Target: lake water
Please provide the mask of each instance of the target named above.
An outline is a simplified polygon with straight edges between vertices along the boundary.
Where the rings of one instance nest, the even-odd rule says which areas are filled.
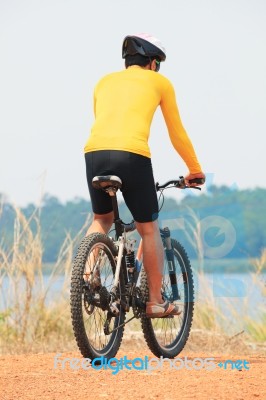
[[[241,318],[248,315],[251,319],[260,320],[262,311],[266,309],[265,287],[266,279],[266,274],[261,275],[252,281],[252,274],[248,273],[206,273],[202,276],[195,271],[194,272],[195,302],[204,307],[207,303],[212,304],[216,308],[218,307],[222,314],[228,318],[228,322],[241,325]],[[61,295],[64,282],[64,276],[57,276],[52,283],[48,274],[43,276],[43,287],[47,290],[46,303],[49,304],[59,301]],[[4,278],[1,286],[0,301],[0,312],[13,306],[11,298],[11,305],[8,301],[10,287],[8,279]],[[25,289],[25,282],[20,282],[19,286],[21,294]],[[42,291],[40,284],[34,287],[34,292]],[[69,285],[66,286],[66,296],[69,297]]]

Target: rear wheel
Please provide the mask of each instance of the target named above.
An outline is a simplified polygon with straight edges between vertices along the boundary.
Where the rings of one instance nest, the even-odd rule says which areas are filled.
[[[145,339],[150,349],[156,357],[174,358],[181,352],[185,345],[189,336],[192,323],[194,304],[194,286],[191,266],[185,250],[180,243],[172,239],[171,241],[174,254],[177,286],[179,295],[179,299],[175,301],[182,311],[181,315],[162,318],[147,318],[144,314],[141,319],[141,323]],[[173,292],[170,280],[168,266],[168,262],[165,255],[163,282],[163,292],[164,298],[171,302],[173,299]],[[141,277],[141,291],[147,302],[149,293],[147,278],[145,271],[143,269]]]
[[[120,346],[122,339],[124,326],[117,329],[115,329],[125,321],[125,311],[121,305],[122,293],[125,293],[122,273],[119,281],[119,285],[117,290],[115,304],[117,308],[116,314],[110,311],[110,306],[111,298],[110,291],[113,285],[116,266],[117,249],[111,239],[106,235],[97,233],[93,233],[82,240],[76,255],[72,272],[70,297],[72,324],[76,341],[83,357],[92,359],[102,357],[109,359],[115,356]]]

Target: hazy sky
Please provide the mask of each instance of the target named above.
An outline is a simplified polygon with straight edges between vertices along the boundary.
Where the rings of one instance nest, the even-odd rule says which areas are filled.
[[[134,2],[123,0],[0,0],[0,135],[1,141],[0,170],[0,192],[5,193],[11,200],[20,205],[38,201],[43,191],[59,197],[63,201],[79,196],[88,198],[83,151],[93,121],[92,104],[93,88],[100,77],[107,73],[122,69],[121,46],[125,35],[140,32],[149,32],[161,39],[167,49],[167,60],[161,67],[161,73],[168,77],[174,84],[182,121],[193,143],[204,171],[210,174],[215,184],[236,185],[240,188],[259,186],[266,187],[266,10],[266,0],[135,0]],[[161,182],[187,172],[186,167],[172,146],[159,108],[151,129],[151,147],[155,178]]]

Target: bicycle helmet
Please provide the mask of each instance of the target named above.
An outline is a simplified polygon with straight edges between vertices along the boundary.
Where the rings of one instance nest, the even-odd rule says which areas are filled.
[[[160,62],[166,59],[165,49],[162,44],[158,39],[153,36],[149,34],[141,33],[142,34],[131,35],[125,36],[122,47],[122,59],[129,55],[139,54],[146,57],[159,59]]]

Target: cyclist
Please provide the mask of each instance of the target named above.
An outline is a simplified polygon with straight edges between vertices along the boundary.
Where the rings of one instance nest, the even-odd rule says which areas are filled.
[[[158,73],[161,64],[166,58],[165,50],[160,41],[151,35],[147,34],[125,36],[122,47],[122,57],[125,61],[125,69],[105,76],[97,84],[94,91],[94,110],[95,120],[85,147],[85,155],[87,179],[94,216],[92,224],[88,230],[87,235],[94,232],[107,233],[110,229],[113,222],[113,216],[111,198],[106,192],[92,188],[92,182],[94,175],[116,175],[122,179],[122,193],[125,201],[136,223],[136,227],[143,240],[143,260],[149,287],[149,301],[146,305],[146,314],[150,317],[161,317],[169,315],[177,315],[181,312],[177,306],[164,300],[161,294],[162,274],[164,255],[158,224],[158,204],[148,143],[151,122],[157,106],[160,105],[173,146],[187,165],[189,172],[185,179],[188,184],[190,179],[199,178],[205,178],[191,142],[181,122],[172,84],[167,78]]]

